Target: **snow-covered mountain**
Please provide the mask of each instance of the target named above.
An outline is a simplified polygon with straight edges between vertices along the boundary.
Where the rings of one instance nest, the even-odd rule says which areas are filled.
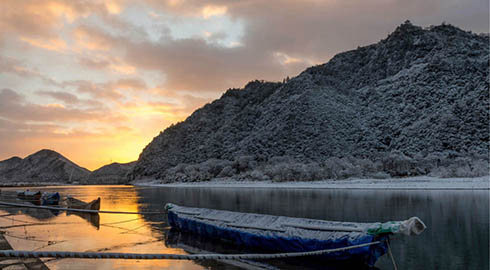
[[[43,149],[22,159],[18,157],[14,157],[0,162],[0,184],[26,183],[68,183],[71,176],[71,182],[78,182],[84,179],[89,175],[90,171],[77,165],[60,154],[54,151],[46,149]]]
[[[297,76],[283,83],[255,81],[249,83],[242,89],[230,89],[219,99],[197,110],[184,121],[165,129],[143,150],[131,175],[133,180],[149,178],[160,179],[164,182],[208,180],[217,177],[283,180],[314,180],[323,178],[368,177],[384,177],[429,174],[441,176],[476,176],[488,173],[489,125],[489,34],[474,34],[446,24],[424,28],[416,26],[407,21],[386,38],[375,44],[338,54],[327,63],[309,68]]]
[[[52,150],[43,149],[22,159],[18,157],[13,157],[6,160],[0,161],[0,185],[42,185],[52,183],[68,184],[72,183],[83,184],[127,184],[128,180],[128,175],[133,169],[135,162],[125,163],[115,163],[109,164],[91,172],[89,170],[79,166],[62,155]]]

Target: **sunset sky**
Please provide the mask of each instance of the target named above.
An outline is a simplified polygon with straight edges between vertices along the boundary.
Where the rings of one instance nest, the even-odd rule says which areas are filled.
[[[221,96],[225,89],[243,87],[249,80],[258,79],[279,81],[288,76],[293,77],[309,66],[328,61],[336,53],[377,42],[385,37],[408,18],[416,25],[427,26],[444,22],[478,33],[489,31],[489,0],[328,0],[286,1],[258,0],[233,1],[175,0],[108,1],[2,0],[0,7],[0,161],[15,155],[22,157],[44,148],[55,150],[78,164],[91,170],[112,162],[127,162],[136,160],[142,150],[158,133],[171,124],[183,120],[198,107]]]

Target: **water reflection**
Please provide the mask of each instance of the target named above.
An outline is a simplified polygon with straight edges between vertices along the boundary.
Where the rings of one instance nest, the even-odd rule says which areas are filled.
[[[48,221],[54,218],[60,214],[60,211],[54,210],[35,209],[29,208],[8,208],[6,207],[1,209],[8,213],[12,216],[15,215],[26,215],[30,217],[39,221]]]
[[[59,192],[86,201],[101,197],[101,210],[130,211],[163,211],[163,203],[170,202],[187,206],[216,208],[226,210],[331,220],[341,220],[359,222],[369,222],[404,219],[413,216],[418,216],[428,225],[428,230],[418,237],[396,237],[393,242],[394,255],[401,269],[488,269],[489,216],[488,212],[489,200],[488,191],[446,191],[320,190],[206,188],[157,188],[118,186],[77,186],[73,187],[47,187],[41,189]],[[2,207],[0,211],[0,229],[7,232],[7,239],[15,249],[155,253],[166,253],[225,252],[230,253],[247,251],[230,244],[169,231],[165,215],[142,215],[102,214],[96,217],[61,212],[57,214],[44,210]],[[61,260],[45,260],[50,269],[247,269],[246,265],[238,265],[228,261],[191,261],[95,260],[65,259]],[[252,263],[256,269],[267,268],[294,269],[303,268],[305,260],[293,262],[272,261]],[[388,256],[383,256],[376,266],[382,269],[392,269]],[[8,196],[10,190],[2,189],[1,200],[16,200]],[[309,268],[321,268],[322,264],[309,263]]]
[[[73,215],[77,216],[81,218],[87,222],[91,225],[98,230],[100,229],[100,218],[99,214],[95,213],[89,213],[71,212],[66,212],[67,217],[68,216]]]
[[[146,253],[150,252],[163,253],[186,253],[180,249],[166,248],[164,241],[164,224],[156,230],[155,226],[161,224],[163,217],[155,221],[148,221],[138,215],[109,214],[93,215],[83,215],[63,212],[49,219],[38,219],[37,215],[32,215],[31,211],[40,211],[35,209],[13,208],[7,208],[1,207],[0,215],[10,214],[0,219],[1,230],[7,231],[6,238],[15,249],[30,250],[43,250],[121,252],[127,252]],[[101,196],[101,210],[130,211],[138,211],[141,206],[138,202],[139,196],[134,188],[121,186],[85,186],[81,187],[48,187],[42,189],[59,191],[64,196],[69,195],[87,202]],[[203,269],[191,261],[155,261],[133,260],[114,260],[44,259],[49,269],[168,269]],[[10,190],[2,189],[1,200],[13,200],[8,196]]]
[[[156,205],[162,201],[193,207],[205,207],[226,210],[331,220],[361,222],[371,222],[393,220],[403,220],[412,216],[418,216],[427,224],[428,230],[418,237],[396,236],[393,241],[394,255],[402,269],[488,269],[489,261],[489,195],[487,190],[461,190],[457,191],[445,190],[434,191],[352,190],[313,190],[271,189],[195,188],[142,188],[137,190],[147,205]],[[383,256],[375,266],[382,268],[391,269],[391,262],[387,256]],[[153,217],[144,217],[150,220]]]

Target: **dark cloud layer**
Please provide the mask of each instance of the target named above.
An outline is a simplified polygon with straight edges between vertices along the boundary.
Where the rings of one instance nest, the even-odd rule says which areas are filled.
[[[106,111],[87,109],[81,109],[74,107],[67,107],[57,104],[53,104],[41,105],[28,102],[25,97],[10,89],[0,89],[0,118],[23,122],[30,121],[45,122],[68,121],[105,121],[109,120],[112,121],[116,120],[121,121],[125,119],[120,116],[114,116]]]
[[[479,32],[488,30],[488,1],[474,0],[451,3],[441,0],[392,1],[388,0],[359,1],[194,1],[161,1],[147,1],[151,6],[166,12],[190,16],[197,14],[208,6],[227,6],[227,15],[234,19],[243,21],[245,25],[244,36],[240,42],[241,46],[230,48],[208,43],[203,39],[195,38],[176,40],[169,38],[161,42],[144,41],[136,43],[129,40],[123,43],[127,52],[127,61],[140,68],[160,71],[166,75],[168,88],[173,89],[221,91],[228,87],[237,87],[250,80],[255,79],[279,80],[286,76],[295,75],[308,66],[325,62],[336,53],[376,42],[385,37],[399,25],[407,19],[422,25],[439,24],[443,22],[453,23],[465,29]],[[291,61],[283,63],[278,56],[287,56]],[[464,17],[459,14],[469,14]]]
[[[68,92],[58,91],[38,91],[37,94],[44,96],[52,97],[53,98],[64,102],[65,103],[71,104],[75,104],[80,102],[79,98],[75,95]]]

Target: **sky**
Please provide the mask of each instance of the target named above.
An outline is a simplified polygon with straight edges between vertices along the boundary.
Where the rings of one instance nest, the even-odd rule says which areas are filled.
[[[295,76],[307,67],[326,62],[337,53],[380,41],[407,19],[419,26],[437,25],[445,22],[476,33],[489,33],[489,0],[303,0],[215,0],[143,0],[137,1],[115,0],[2,0],[0,7],[0,160],[16,156],[23,157],[42,149],[53,149],[79,165],[92,170],[113,162],[129,162],[137,159],[144,147],[165,128],[186,118],[196,109],[219,97],[229,88],[241,88],[250,80],[282,81],[282,78]]]

